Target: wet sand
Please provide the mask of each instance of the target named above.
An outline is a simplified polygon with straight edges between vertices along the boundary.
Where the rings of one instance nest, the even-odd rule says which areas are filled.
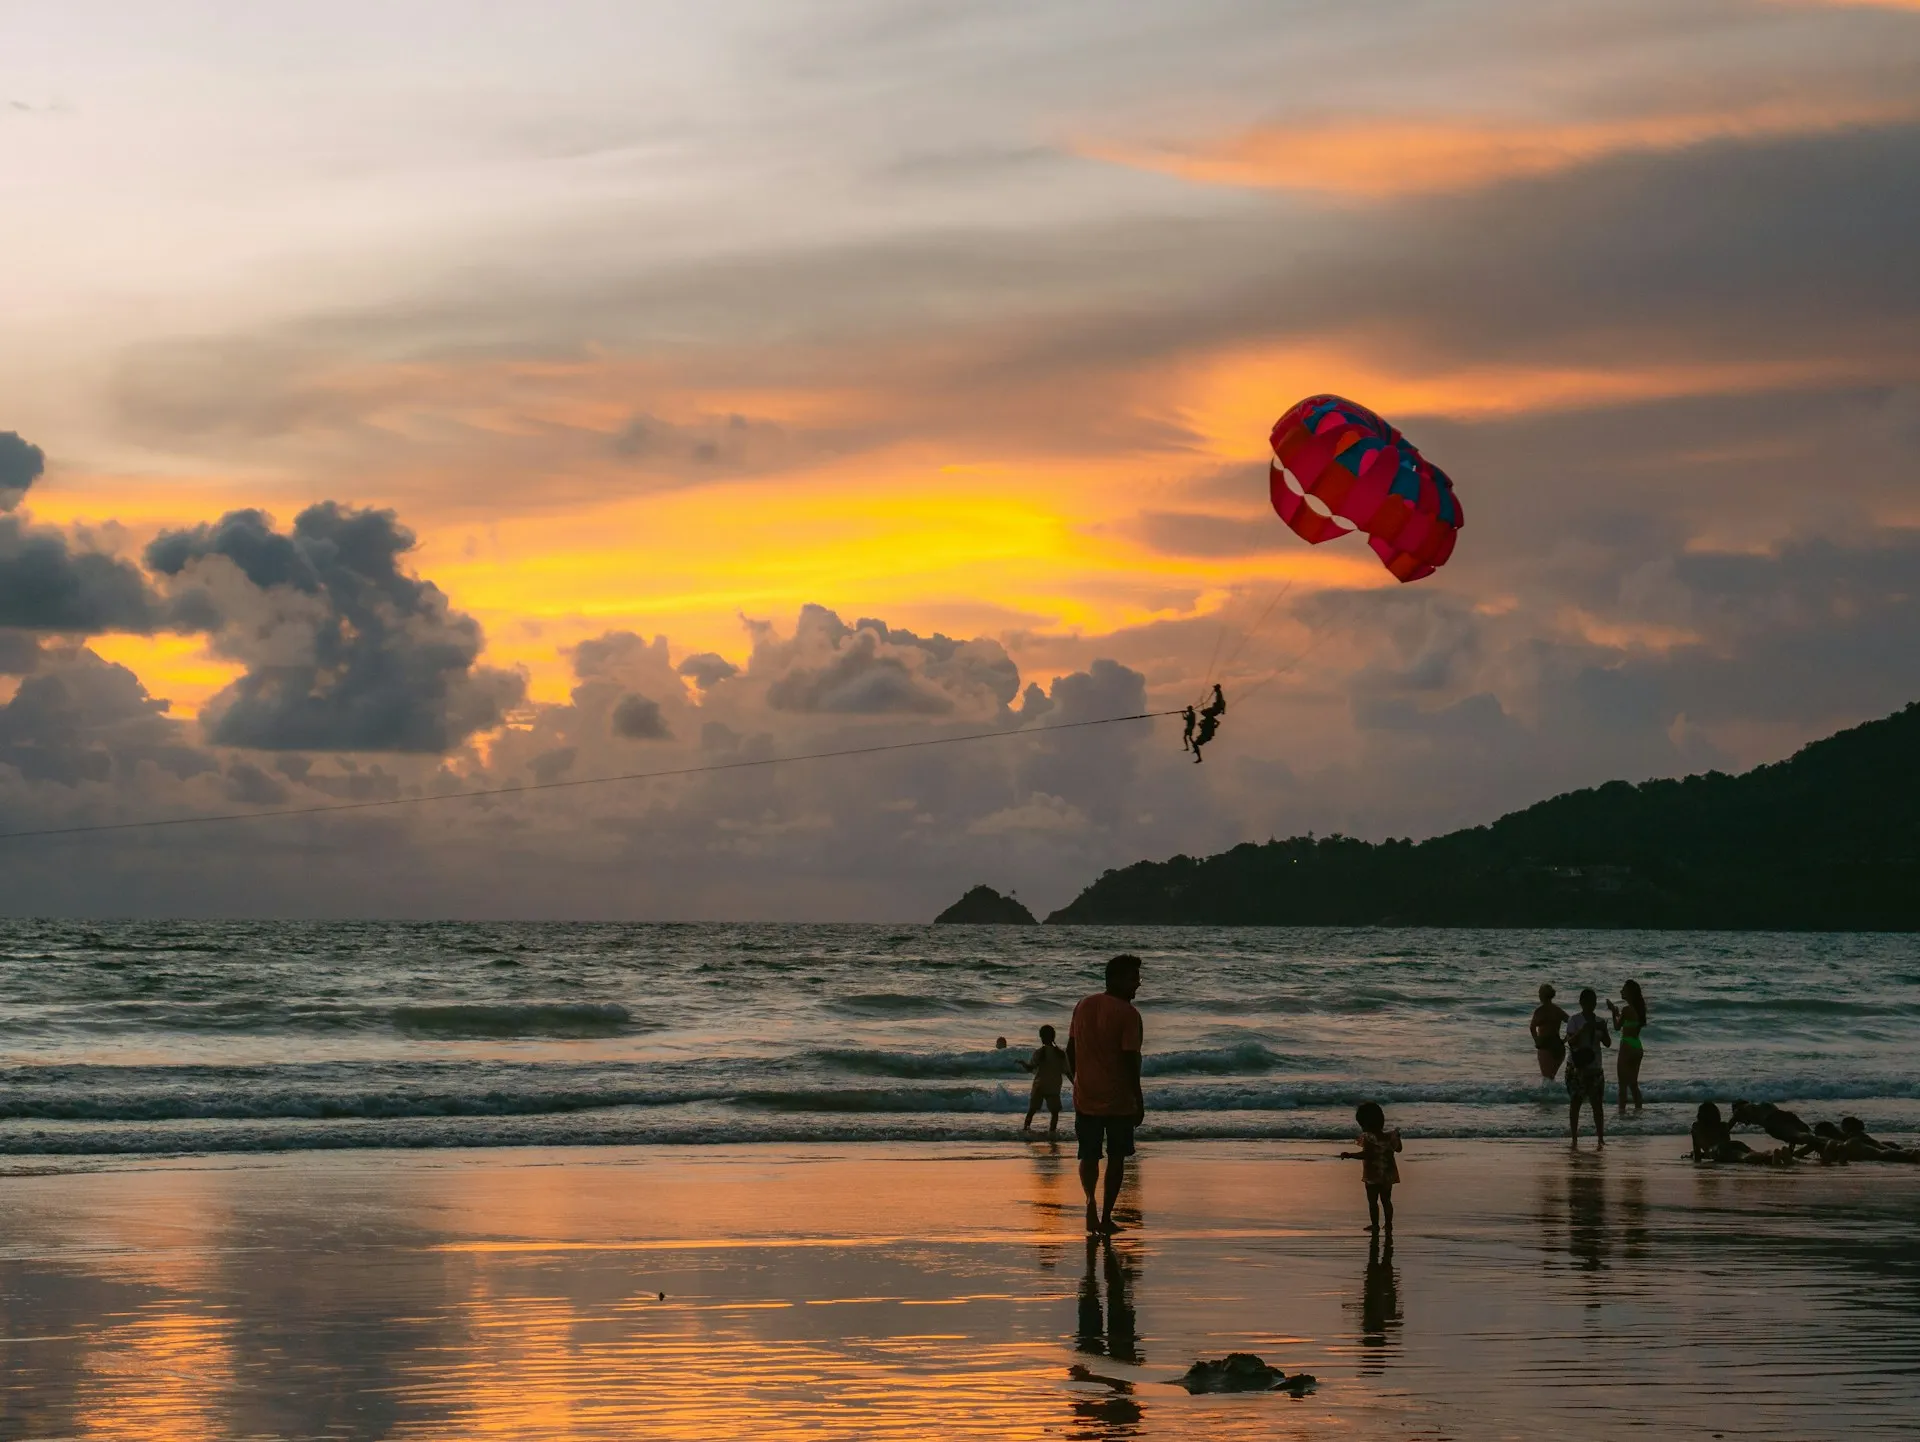
[[[1570,1156],[1562,1142],[1409,1142],[1394,1250],[1370,1253],[1357,1167],[1318,1144],[1188,1143],[1147,1148],[1123,1201],[1133,1228],[1110,1247],[1086,1244],[1071,1150],[1041,1144],[370,1153],[206,1158],[0,1175],[0,1438],[788,1438],[793,1437],[1327,1438],[1756,1437],[1911,1437],[1920,1426],[1920,1168],[1693,1169],[1663,1137]],[[1165,1383],[1194,1359],[1243,1349],[1322,1379],[1313,1396],[1190,1397]],[[1068,1380],[1073,1362],[1138,1384],[1131,1397]]]

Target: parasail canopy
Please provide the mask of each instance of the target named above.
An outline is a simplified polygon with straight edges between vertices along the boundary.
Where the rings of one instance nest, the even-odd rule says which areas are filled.
[[[1302,539],[1314,544],[1357,531],[1364,533],[1387,569],[1403,583],[1429,576],[1451,556],[1464,516],[1448,475],[1428,462],[1395,428],[1364,407],[1338,396],[1318,395],[1298,402],[1272,428],[1271,499],[1277,513]]]

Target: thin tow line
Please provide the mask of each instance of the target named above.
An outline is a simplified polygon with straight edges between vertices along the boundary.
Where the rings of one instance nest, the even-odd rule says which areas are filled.
[[[20,840],[324,814],[526,794],[774,766],[1015,737],[1029,737],[1077,729],[1150,720],[1180,714],[1173,709],[1014,730],[1007,730],[889,743],[788,756],[769,757],[655,771],[557,781],[430,795],[397,797],[325,805],[81,825],[0,833],[0,843]]]

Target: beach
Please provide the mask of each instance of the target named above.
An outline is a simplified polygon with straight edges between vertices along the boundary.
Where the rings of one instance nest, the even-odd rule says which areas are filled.
[[[1324,1142],[1145,1142],[1121,1203],[1127,1230],[1109,1247],[1086,1242],[1070,1144],[1004,1142],[460,1149],[12,1161],[0,1182],[0,1304],[5,1310],[0,1435],[9,1438],[1208,1437],[1494,1438],[1592,1437],[1631,1427],[1659,1437],[1909,1437],[1920,1406],[1920,1167],[1694,1168],[1661,1136],[1571,1154],[1562,1139],[1409,1141],[1392,1255],[1370,1251],[1357,1168]],[[1310,1395],[1192,1396],[1168,1383],[1195,1360],[1239,1350],[1320,1379]],[[1074,1363],[1135,1389],[1071,1379]]]

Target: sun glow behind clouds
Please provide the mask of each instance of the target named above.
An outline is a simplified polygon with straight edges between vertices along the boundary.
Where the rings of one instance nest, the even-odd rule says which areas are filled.
[[[1818,104],[1794,101],[1736,109],[1569,123],[1464,120],[1450,117],[1339,120],[1259,127],[1187,147],[1137,148],[1091,145],[1084,153],[1119,164],[1167,173],[1202,184],[1291,190],[1347,199],[1377,201],[1402,196],[1469,189],[1513,179],[1554,174],[1619,154],[1676,150],[1713,141],[1763,139],[1901,122],[1920,115],[1920,104],[1909,102]]]
[[[978,438],[965,453],[906,442],[839,458],[770,457],[767,469],[721,474],[672,456],[619,457],[612,450],[640,362],[610,354],[557,364],[403,367],[351,386],[360,417],[381,435],[432,433],[429,446],[397,445],[389,466],[369,468],[362,503],[395,505],[421,538],[410,564],[486,627],[489,663],[524,668],[536,700],[563,701],[573,682],[567,648],[613,628],[668,635],[677,656],[710,649],[740,660],[746,648],[744,617],[786,623],[808,601],[934,631],[1094,636],[1214,610],[1239,588],[1292,577],[1305,587],[1378,583],[1363,554],[1291,546],[1267,512],[1263,460],[1273,419],[1302,394],[1349,393],[1391,416],[1478,418],[1845,379],[1813,363],[1777,361],[1612,368],[1392,364],[1381,337],[1223,347],[1133,373],[1115,392],[1120,409],[1151,402],[1153,417],[1188,437],[1185,447],[1113,454],[1033,454],[1014,437],[997,456]],[[54,522],[123,517],[130,552],[164,526],[193,524],[243,502],[249,485],[212,476],[181,488],[101,474],[58,477],[33,499],[37,515]],[[110,636],[96,646],[190,716],[237,673],[195,638]],[[749,396],[683,393],[676,415],[736,414],[744,404],[859,430],[887,401],[834,385]],[[1248,472],[1199,509],[1249,533],[1250,544],[1218,555],[1140,522],[1170,508],[1191,513],[1185,490],[1243,462]],[[313,496],[266,496],[250,492],[286,522]],[[510,502],[520,513],[505,523],[476,524],[476,514]],[[472,468],[459,488],[441,481],[463,455]],[[535,470],[542,447],[556,458],[545,475]]]

